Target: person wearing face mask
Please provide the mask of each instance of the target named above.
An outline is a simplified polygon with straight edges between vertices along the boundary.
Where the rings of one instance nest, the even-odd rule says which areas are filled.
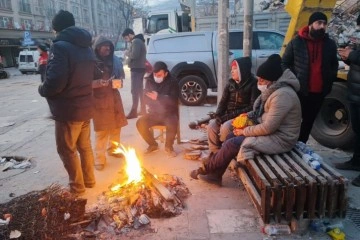
[[[166,125],[166,131],[165,150],[169,157],[175,157],[176,153],[174,150],[173,145],[177,130],[179,120],[178,111],[178,95],[179,89],[177,81],[173,78],[168,70],[167,65],[163,62],[159,61],[154,64],[153,69],[153,73],[146,80],[144,92],[145,92],[144,101],[148,108],[148,112],[137,120],[136,125],[138,130],[142,137],[147,143],[149,145],[145,152],[147,154],[157,151],[160,148],[154,138],[153,133],[150,129],[152,126],[161,125]]]
[[[300,90],[298,94],[301,103],[302,111],[302,122],[300,135],[298,140],[306,143],[308,139],[314,122],[325,97],[331,90],[333,83],[337,79],[338,64],[336,43],[326,34],[327,20],[326,15],[320,12],[314,12],[309,19],[308,25],[300,29],[297,36],[288,43],[282,58],[282,65],[283,69],[290,69],[300,81]]]
[[[295,146],[300,132],[301,118],[301,109],[300,102],[296,93],[300,88],[299,81],[291,71],[287,69],[283,72],[281,66],[281,57],[277,54],[273,54],[257,69],[257,85],[261,93],[254,103],[253,110],[247,113],[248,117],[256,124],[242,129],[235,128],[233,132],[235,136],[225,141],[218,152],[209,156],[209,158],[202,162],[202,166],[189,174],[194,179],[200,178],[208,182],[221,185],[223,175],[232,159],[236,157],[238,162],[242,162],[247,159],[253,159],[255,155],[260,153],[267,154],[277,154],[289,151]]]
[[[232,122],[235,117],[243,113],[245,113],[251,110],[254,102],[260,93],[257,87],[257,81],[251,72],[251,57],[241,57],[243,58],[238,58],[232,61],[231,66],[231,77],[225,87],[220,101],[215,114],[215,119],[211,119],[207,127],[209,149],[211,153],[215,153],[220,149],[222,141],[224,142],[228,134],[232,132]]]

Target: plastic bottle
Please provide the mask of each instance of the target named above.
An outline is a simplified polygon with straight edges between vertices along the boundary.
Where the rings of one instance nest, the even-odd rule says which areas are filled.
[[[263,227],[263,233],[264,233],[270,236],[276,235],[280,235],[289,234],[291,233],[290,226],[288,225],[283,225],[279,224],[273,225],[268,224]]]
[[[323,160],[321,156],[316,153],[312,153],[311,155],[314,159],[315,160],[321,163],[322,159]]]
[[[321,165],[319,161],[315,160],[311,155],[306,153],[306,154],[303,155],[302,158],[310,167],[316,170],[320,169]]]

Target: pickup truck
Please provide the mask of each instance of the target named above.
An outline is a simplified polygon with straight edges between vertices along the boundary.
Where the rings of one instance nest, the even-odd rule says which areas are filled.
[[[218,35],[216,31],[209,31],[207,32],[188,32],[168,34],[156,34],[151,37],[148,45],[147,54],[147,60],[152,64],[158,61],[162,61],[166,63],[171,73],[179,82],[179,87],[180,91],[179,96],[180,100],[184,105],[193,106],[200,105],[207,96],[207,89],[211,89],[216,92],[218,79],[217,78]],[[253,30],[252,71],[254,74],[258,66],[263,62],[272,54],[280,52],[284,39],[284,34],[276,31],[268,30]],[[229,44],[230,60],[243,56],[242,45],[243,47],[243,32],[240,30],[230,30],[229,35]]]

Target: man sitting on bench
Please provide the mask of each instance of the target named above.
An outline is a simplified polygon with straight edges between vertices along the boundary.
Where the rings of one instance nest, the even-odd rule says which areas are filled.
[[[195,179],[199,177],[208,182],[221,185],[222,177],[232,159],[236,157],[239,163],[247,159],[253,159],[255,155],[260,153],[269,154],[276,154],[289,151],[295,146],[300,132],[301,120],[301,105],[296,93],[301,88],[298,80],[290,70],[281,71],[281,57],[277,54],[272,54],[257,70],[258,87],[261,92],[261,94],[254,103],[253,110],[247,114],[248,118],[256,125],[246,127],[242,129],[236,127],[233,131],[235,136],[225,141],[219,151],[214,154],[210,154],[209,158],[204,161],[201,167],[191,172],[190,176]]]

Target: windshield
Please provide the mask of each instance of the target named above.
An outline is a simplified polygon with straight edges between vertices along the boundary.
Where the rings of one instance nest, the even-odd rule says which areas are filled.
[[[166,29],[169,27],[168,16],[167,14],[162,14],[160,15],[153,15],[148,18],[148,20],[147,33],[151,33],[150,34],[159,32],[161,30]]]

